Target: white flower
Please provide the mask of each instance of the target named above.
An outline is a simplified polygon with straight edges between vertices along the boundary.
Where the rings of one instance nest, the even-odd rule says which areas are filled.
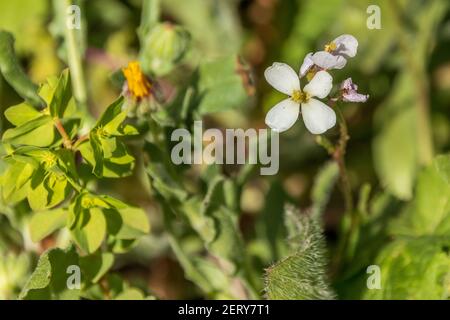
[[[313,54],[310,58],[314,63],[316,65],[323,69],[342,69],[346,65],[347,59],[355,56],[357,52],[358,42],[356,38],[351,35],[341,35],[325,46],[324,51],[320,51]]]
[[[325,71],[321,71],[317,72],[310,82],[301,90],[299,77],[291,67],[283,63],[274,63],[272,66],[266,69],[264,74],[267,81],[277,90],[289,96],[288,98],[275,105],[267,114],[265,120],[266,124],[275,131],[280,132],[288,130],[295,122],[298,118],[301,106],[302,115],[306,127],[312,134],[321,134],[334,126],[336,122],[336,114],[330,107],[313,97],[323,99],[328,95],[332,87],[332,77]]]
[[[349,79],[344,80],[341,85],[340,88],[342,96],[342,100],[346,102],[365,102],[369,99],[369,95],[367,95],[361,94],[357,92],[358,88],[358,86],[354,83],[353,83],[351,78],[347,78]]]
[[[312,52],[311,52],[306,55],[302,64],[300,68],[300,73],[299,71],[300,78],[304,77],[314,65],[314,61],[311,58],[313,54]]]

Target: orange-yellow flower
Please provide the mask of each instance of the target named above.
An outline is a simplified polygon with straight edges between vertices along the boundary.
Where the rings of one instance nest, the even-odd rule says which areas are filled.
[[[122,69],[124,75],[127,81],[127,85],[128,89],[131,94],[136,100],[140,100],[151,95],[152,85],[145,75],[143,73],[138,62],[137,61],[133,61],[128,64],[128,66]]]

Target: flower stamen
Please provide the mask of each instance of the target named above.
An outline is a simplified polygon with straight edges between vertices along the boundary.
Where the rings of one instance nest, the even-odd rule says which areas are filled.
[[[332,42],[331,42],[327,44],[326,44],[324,48],[325,51],[330,53],[336,50],[337,46],[336,43]]]
[[[290,98],[294,101],[299,104],[304,103],[308,101],[310,97],[307,93],[303,92],[300,90],[295,90]]]

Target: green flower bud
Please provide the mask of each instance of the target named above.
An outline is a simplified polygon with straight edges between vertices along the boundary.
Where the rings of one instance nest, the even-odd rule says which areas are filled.
[[[183,27],[171,24],[172,23],[162,23],[155,26],[146,37],[140,57],[142,67],[147,72],[151,72],[157,75],[163,75],[169,73],[183,57],[187,51],[190,43],[190,35]]]

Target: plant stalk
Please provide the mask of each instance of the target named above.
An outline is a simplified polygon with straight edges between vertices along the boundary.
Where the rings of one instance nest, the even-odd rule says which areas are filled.
[[[75,98],[78,103],[80,108],[88,115],[87,104],[87,92],[86,88],[82,60],[82,56],[77,39],[77,33],[81,31],[74,28],[70,28],[65,25],[63,26],[65,31],[64,34],[67,50],[67,58],[71,76],[74,93]],[[65,8],[67,8],[73,4],[71,0],[65,0]],[[59,13],[66,17],[65,12],[63,13]],[[63,21],[67,21],[64,18]]]

